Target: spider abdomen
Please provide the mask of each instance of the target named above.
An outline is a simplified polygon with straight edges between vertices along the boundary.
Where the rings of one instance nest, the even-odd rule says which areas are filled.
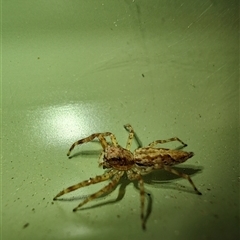
[[[179,150],[171,150],[163,148],[156,148],[149,147],[145,148],[140,148],[135,150],[134,155],[135,162],[142,164],[147,163],[148,166],[150,164],[148,163],[156,164],[156,163],[164,165],[175,165],[184,162],[188,159],[192,157],[194,155],[193,152],[187,152]]]

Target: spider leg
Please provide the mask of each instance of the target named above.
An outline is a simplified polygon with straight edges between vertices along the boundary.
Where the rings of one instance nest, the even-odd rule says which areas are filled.
[[[146,229],[145,220],[144,213],[144,209],[145,195],[144,186],[144,182],[140,174],[138,178],[140,192],[140,196],[141,208],[141,214],[142,228],[145,229]]]
[[[75,146],[92,141],[94,138],[98,138],[101,145],[104,150],[106,148],[108,144],[105,138],[105,137],[110,136],[110,138],[114,146],[118,146],[118,143],[116,139],[115,135],[109,132],[105,132],[103,133],[97,133],[90,135],[90,136],[83,139],[79,140],[72,144],[72,145],[69,150],[67,154],[67,156],[69,156],[71,152],[74,148]]]
[[[107,185],[101,189],[97,192],[93,194],[88,197],[78,205],[78,206],[73,209],[74,213],[79,208],[90,201],[98,197],[107,192],[111,191],[116,185],[117,184],[124,173],[124,171],[118,171],[113,177],[111,182]]]
[[[100,176],[96,176],[95,178],[91,178],[88,180],[83,181],[77,184],[71,186],[63,190],[56,195],[53,199],[53,200],[57,200],[57,198],[63,195],[76,190],[83,187],[93,184],[99,183],[100,182],[105,181],[112,177],[117,171],[115,170],[111,170]]]
[[[131,170],[130,169],[127,173],[127,177],[128,175],[129,180],[138,180],[140,193],[141,210],[141,215],[142,227],[145,231],[146,227],[146,219],[144,215],[145,196],[144,183],[144,182],[141,175],[140,174],[140,170],[136,168],[137,169],[133,169],[137,172],[136,173]]]
[[[174,174],[188,180],[193,187],[194,189],[198,195],[202,195],[202,194],[196,187],[189,175],[179,172],[176,170],[171,168],[171,167],[165,165],[163,166],[164,170],[165,170]]]
[[[132,140],[134,138],[138,146],[137,148],[141,148],[143,146],[141,141],[136,133],[136,131],[135,133],[131,125],[130,124],[126,124],[125,126],[124,124],[124,128],[129,132],[129,136],[127,142],[127,143],[126,147],[129,151],[131,146]]]
[[[182,146],[187,146],[187,144],[186,144],[178,138],[177,137],[173,137],[175,138],[171,138],[166,140],[157,140],[153,142],[148,145],[150,147],[154,147],[158,144],[162,144],[174,141],[178,141],[182,144],[184,145]]]
[[[124,124],[124,128],[129,132],[128,141],[127,139],[126,149],[129,150],[130,150],[130,149],[132,142],[132,141],[134,137],[134,131],[131,125],[130,124],[126,124],[125,126]]]
[[[100,168],[103,164],[104,151],[102,151],[100,155],[98,160],[99,166]]]

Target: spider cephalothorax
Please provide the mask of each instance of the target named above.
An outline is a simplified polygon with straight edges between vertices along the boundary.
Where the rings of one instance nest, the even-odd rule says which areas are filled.
[[[133,154],[129,150],[125,149],[120,146],[117,147],[113,146],[107,146],[104,152],[103,163],[102,163],[105,168],[111,168],[119,170],[125,171],[132,168],[133,167],[135,163]]]

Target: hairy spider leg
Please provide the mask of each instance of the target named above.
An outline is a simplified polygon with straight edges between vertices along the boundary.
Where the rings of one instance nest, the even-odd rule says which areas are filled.
[[[186,144],[178,138],[177,137],[173,137],[175,138],[171,138],[166,140],[157,140],[153,142],[148,145],[150,147],[154,147],[158,144],[162,144],[174,141],[178,141],[183,144],[184,147],[188,145]]]
[[[99,166],[100,168],[103,164],[104,151],[102,151],[101,154],[100,153],[98,160]]]
[[[171,168],[171,167],[164,165],[163,166],[164,170],[165,170],[176,175],[185,179],[188,180],[193,187],[194,189],[198,195],[202,195],[202,194],[196,187],[189,175],[179,172],[176,170]],[[157,169],[156,167],[155,169]],[[161,167],[162,169],[162,166]]]
[[[67,154],[67,156],[70,156],[71,151],[73,150],[75,146],[92,141],[94,138],[98,138],[101,145],[104,150],[108,145],[107,141],[106,141],[105,137],[110,136],[111,142],[112,140],[113,145],[117,147],[118,145],[118,143],[116,139],[115,135],[110,132],[105,132],[103,133],[97,133],[90,135],[90,136],[83,139],[79,140],[72,144],[72,145],[69,150]]]
[[[88,180],[83,181],[77,184],[71,186],[63,190],[56,195],[53,199],[53,200],[57,200],[57,198],[63,195],[76,190],[83,187],[88,186],[92,184],[95,184],[100,182],[105,181],[112,177],[115,173],[116,175],[117,170],[110,170],[102,175],[91,178]]]
[[[130,150],[132,142],[132,140],[134,137],[134,131],[131,125],[130,124],[126,124],[125,126],[124,124],[124,128],[129,132],[128,141],[127,139],[126,149],[129,150]]]
[[[144,207],[145,195],[144,186],[144,182],[140,174],[138,177],[138,178],[140,193],[141,209],[141,214],[142,228],[145,229],[146,229],[144,214]]]
[[[111,182],[107,185],[95,193],[86,198],[85,200],[81,202],[78,206],[73,209],[74,213],[79,208],[90,201],[96,198],[97,198],[107,192],[111,191],[117,184],[124,173],[124,171],[114,171],[115,174],[111,180]]]
[[[130,169],[127,173],[127,177],[128,175],[129,180],[138,180],[140,193],[141,210],[141,215],[142,227],[145,231],[146,227],[145,222],[144,209],[145,197],[144,182],[141,175],[140,176],[140,172],[136,167],[135,169],[133,169],[137,172],[136,173],[131,170]]]

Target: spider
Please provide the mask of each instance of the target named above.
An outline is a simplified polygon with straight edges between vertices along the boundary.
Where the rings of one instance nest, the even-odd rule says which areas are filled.
[[[179,172],[176,170],[171,168],[171,166],[184,162],[193,156],[193,152],[187,152],[180,150],[174,150],[162,148],[156,148],[156,144],[161,144],[173,141],[179,141],[184,147],[188,145],[176,137],[165,140],[157,140],[151,143],[146,147],[140,147],[131,153],[130,149],[134,135],[134,131],[130,123],[123,126],[129,133],[126,148],[121,147],[118,143],[114,134],[110,132],[99,133],[95,133],[72,144],[67,154],[69,156],[74,147],[81,144],[89,142],[97,137],[103,149],[99,159],[99,166],[103,166],[103,169],[107,169],[104,174],[94,177],[71,186],[63,190],[56,195],[52,200],[57,200],[60,196],[76,190],[80,188],[108,180],[110,180],[110,183],[95,193],[89,196],[73,209],[74,212],[88,202],[112,190],[118,183],[125,172],[129,180],[137,180],[139,184],[141,208],[141,217],[142,229],[146,228],[145,224],[144,207],[145,198],[144,183],[142,176],[151,172],[157,169],[163,169],[188,180],[198,195],[201,195],[201,193],[194,184],[189,175]],[[106,142],[106,137],[110,137],[112,143]]]

